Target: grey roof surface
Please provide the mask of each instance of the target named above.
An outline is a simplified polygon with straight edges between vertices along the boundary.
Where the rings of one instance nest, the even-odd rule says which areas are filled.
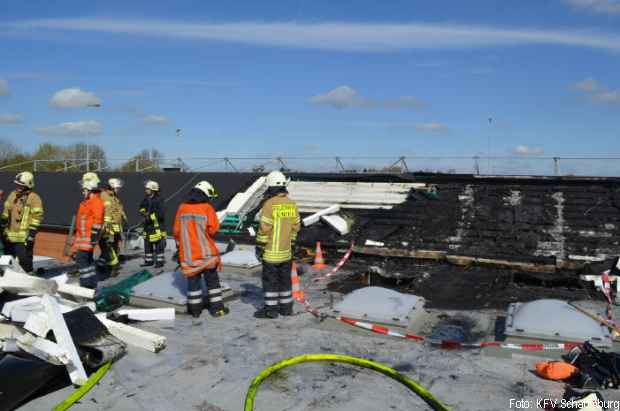
[[[130,347],[126,356],[114,363],[109,372],[73,409],[77,411],[162,411],[166,410],[233,411],[242,410],[247,389],[253,378],[266,367],[287,357],[308,353],[338,353],[373,359],[395,368],[425,387],[452,409],[461,411],[508,410],[510,399],[562,398],[563,385],[538,378],[531,371],[540,358],[517,352],[488,355],[478,350],[441,350],[417,343],[378,335],[331,320],[319,321],[296,304],[296,316],[274,320],[255,320],[251,314],[262,304],[259,277],[226,272],[220,275],[232,288],[241,292],[240,298],[228,304],[232,312],[226,317],[213,319],[205,311],[199,320],[178,313],[175,321],[136,323],[136,327],[167,336],[168,347],[157,354]],[[266,381],[258,391],[255,410],[331,410],[358,411],[429,409],[422,401],[402,386],[377,373],[344,365],[313,363],[287,368]],[[302,288],[314,306],[326,308],[341,298],[340,294],[327,292],[324,287],[311,282],[307,274],[301,277]],[[19,410],[47,411],[75,390],[71,386],[30,402]],[[121,278],[139,270],[140,260],[131,260],[125,266]],[[468,312],[468,316],[496,315],[500,312]],[[605,399],[620,398],[617,392],[604,392]],[[164,270],[171,271],[175,263],[169,262]]]

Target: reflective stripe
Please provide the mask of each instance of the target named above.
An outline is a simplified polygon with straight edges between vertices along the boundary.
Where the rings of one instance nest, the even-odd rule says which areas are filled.
[[[265,292],[264,295],[266,298],[273,297],[271,298],[275,297],[279,297],[279,293],[277,292]]]
[[[291,297],[283,299],[281,298],[279,301],[280,304],[284,304],[293,302],[293,298]]]
[[[196,291],[188,291],[187,295],[189,296],[187,297],[192,296],[197,296],[202,295],[202,290],[198,290]]]
[[[284,297],[290,296],[292,295],[292,291],[288,291],[284,292],[280,292],[279,295],[279,296]]]
[[[203,302],[202,298],[188,298],[187,302],[189,303],[187,304],[199,304]]]
[[[93,230],[100,230],[102,226],[103,225],[97,224],[93,224],[92,227]]]
[[[218,296],[214,297],[209,297],[209,301],[212,302],[218,302],[223,300],[223,297],[221,296]]]
[[[92,277],[96,275],[96,272],[89,272],[87,273],[85,272],[79,277],[84,278],[88,278]]]
[[[274,224],[273,223],[273,219],[270,218],[266,216],[261,216],[260,221],[270,225]]]
[[[213,288],[215,289],[211,289],[207,292],[210,294],[212,294],[221,293],[222,289],[220,288]]]
[[[265,305],[270,306],[274,306],[279,304],[277,300],[265,300]]]

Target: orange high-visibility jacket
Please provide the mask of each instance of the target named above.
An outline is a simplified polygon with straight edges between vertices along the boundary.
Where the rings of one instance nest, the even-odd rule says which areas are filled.
[[[173,232],[175,238],[179,246],[179,262],[183,272],[186,277],[191,277],[200,273],[206,269],[215,268],[220,269],[220,261],[219,252],[213,239],[218,230],[220,225],[214,208],[208,203],[182,203],[179,207],[176,214]]]
[[[86,199],[81,202],[78,211],[76,218],[76,224],[74,242],[74,247],[83,251],[93,251],[98,239],[92,237],[101,230],[104,221],[105,207],[103,202],[100,197],[99,193],[90,193]]]

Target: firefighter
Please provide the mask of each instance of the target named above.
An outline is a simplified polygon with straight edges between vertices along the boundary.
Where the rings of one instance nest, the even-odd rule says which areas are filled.
[[[264,307],[255,313],[255,318],[277,318],[279,314],[289,317],[293,312],[293,305],[291,275],[291,263],[295,241],[300,228],[300,218],[296,203],[289,199],[286,187],[289,181],[284,174],[278,171],[273,171],[267,176],[266,181],[268,188],[266,193],[269,198],[265,201],[260,212],[260,224],[256,239],[256,255],[263,265],[262,279],[264,296]]]
[[[33,271],[33,253],[36,233],[43,219],[44,210],[42,201],[39,195],[33,191],[34,185],[34,177],[32,173],[28,172],[22,172],[17,174],[14,181],[16,188],[9,196],[4,204],[4,209],[1,216],[0,221],[5,240],[5,253],[13,256],[18,259],[20,265],[28,273]]]
[[[104,205],[104,222],[99,241],[99,245],[101,253],[96,263],[98,274],[100,279],[103,279],[111,275],[113,268],[118,265],[118,257],[115,249],[113,245],[114,241],[113,224],[113,215],[112,217],[113,207],[112,190],[108,183],[103,183],[100,187],[100,197]]]
[[[101,231],[103,227],[105,211],[105,207],[100,195],[100,191],[98,188],[100,181],[98,177],[95,173],[89,172],[84,174],[80,182],[82,189],[83,199],[80,204],[76,218],[76,224],[74,240],[75,257],[75,261],[78,267],[80,276],[79,282],[80,286],[93,289],[97,288],[97,274],[93,256],[95,248],[101,237]]]
[[[179,253],[179,263],[183,273],[188,279],[188,312],[195,318],[199,317],[203,308],[203,292],[201,288],[201,276],[204,277],[208,292],[208,310],[213,317],[220,317],[229,313],[229,309],[224,306],[221,287],[218,272],[221,268],[221,264],[219,252],[213,239],[219,228],[219,223],[217,215],[210,201],[218,196],[211,184],[205,181],[201,181],[192,188],[183,202],[179,207],[176,214],[173,231]]]
[[[112,207],[111,215],[112,213],[112,219],[113,247],[117,261],[116,265],[112,267],[111,276],[118,276],[118,268],[120,263],[118,260],[120,257],[120,246],[122,239],[123,226],[128,222],[127,217],[122,203],[119,197],[120,190],[123,186],[123,180],[116,178],[111,178],[107,181],[110,188]]]
[[[157,182],[150,180],[145,183],[145,197],[140,205],[139,211],[144,219],[144,228],[145,260],[141,267],[152,266],[159,268],[164,267],[165,259],[164,253],[165,249],[165,242],[167,235],[165,227],[165,211],[164,204],[160,197],[160,188]]]

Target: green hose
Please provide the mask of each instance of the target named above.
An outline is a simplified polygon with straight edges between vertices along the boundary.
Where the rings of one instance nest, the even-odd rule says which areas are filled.
[[[111,360],[98,369],[97,371],[90,376],[86,383],[61,402],[54,407],[51,411],[64,411],[68,409],[76,402],[86,394],[94,385],[98,383],[101,378],[106,374],[111,365]]]
[[[399,382],[407,387],[425,401],[433,410],[442,411],[451,411],[438,400],[428,391],[414,381],[399,373],[395,370],[377,362],[351,356],[332,354],[306,354],[289,358],[276,363],[266,368],[258,374],[252,382],[246,395],[245,406],[244,411],[254,411],[254,399],[260,385],[267,377],[285,367],[305,362],[314,362],[323,361],[347,363],[374,370],[383,374]]]

